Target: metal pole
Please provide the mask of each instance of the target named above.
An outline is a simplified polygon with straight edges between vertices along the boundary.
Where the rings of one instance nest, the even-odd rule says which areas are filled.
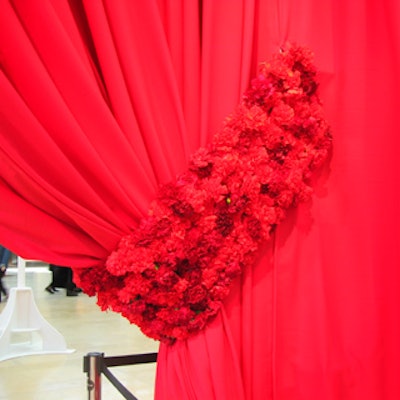
[[[87,354],[84,359],[84,370],[87,374],[87,380],[88,400],[101,400],[101,381],[102,365],[104,353],[93,352]]]

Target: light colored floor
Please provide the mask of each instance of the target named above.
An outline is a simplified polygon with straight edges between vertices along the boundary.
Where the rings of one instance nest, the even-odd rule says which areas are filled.
[[[36,263],[28,263],[25,274],[26,287],[31,287],[35,302],[42,316],[56,329],[61,333],[70,349],[76,349],[72,354],[49,354],[31,355],[0,361],[0,400],[70,400],[89,399],[86,384],[87,376],[83,371],[83,357],[90,352],[99,352],[109,356],[125,355],[152,352],[157,352],[159,343],[144,336],[138,329],[118,314],[110,312],[102,312],[96,304],[95,299],[81,293],[76,297],[67,297],[64,288],[52,295],[44,290],[51,278],[47,265]],[[111,372],[140,400],[152,400],[154,395],[155,363],[110,368]],[[108,381],[106,377],[102,375],[102,400],[124,399],[121,395]],[[17,269],[10,267],[3,281],[7,288],[17,287]],[[0,313],[4,309],[6,302],[0,303]]]

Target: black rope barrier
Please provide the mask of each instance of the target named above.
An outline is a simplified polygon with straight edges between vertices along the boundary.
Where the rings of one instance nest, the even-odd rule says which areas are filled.
[[[86,374],[87,372],[87,380],[88,400],[101,400],[101,374],[104,374],[110,382],[126,400],[138,400],[111,372],[108,367],[130,365],[156,362],[158,353],[149,353],[129,355],[108,357],[104,357],[104,353],[93,352],[84,356],[83,369]]]

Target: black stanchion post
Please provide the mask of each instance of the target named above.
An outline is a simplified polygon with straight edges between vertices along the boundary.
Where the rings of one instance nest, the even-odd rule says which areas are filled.
[[[104,353],[93,352],[87,354],[84,358],[84,372],[87,373],[87,380],[88,400],[101,400],[101,377]]]

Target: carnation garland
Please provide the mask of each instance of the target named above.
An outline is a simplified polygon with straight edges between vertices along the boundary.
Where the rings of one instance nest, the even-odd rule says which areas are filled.
[[[317,93],[316,72],[310,51],[304,47],[291,46],[284,51],[274,56],[270,62],[261,64],[258,76],[252,81],[240,104],[206,148],[201,148],[192,156],[188,169],[174,182],[161,187],[146,217],[141,222],[140,227],[121,239],[117,249],[109,256],[105,268],[93,268],[79,271],[79,284],[90,295],[98,294],[98,303],[102,308],[119,312],[131,322],[138,325],[147,336],[170,343],[178,339],[185,339],[203,329],[218,312],[229,291],[232,280],[253,264],[257,251],[270,237],[275,228],[283,219],[288,208],[308,199],[312,191],[309,185],[310,175],[327,157],[331,144],[331,136]]]

